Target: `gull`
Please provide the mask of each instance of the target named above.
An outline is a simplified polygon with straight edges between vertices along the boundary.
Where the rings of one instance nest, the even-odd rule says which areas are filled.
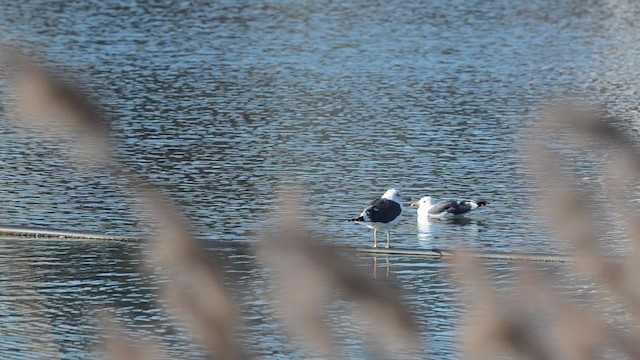
[[[371,202],[362,212],[359,217],[348,220],[361,223],[374,230],[374,248],[378,248],[377,241],[377,234],[379,230],[387,230],[387,248],[390,248],[390,233],[391,227],[397,223],[402,215],[403,209],[401,202],[402,200],[399,191],[395,189],[388,189],[381,197]]]
[[[411,206],[417,206],[418,222],[426,221],[429,218],[447,219],[459,217],[463,216],[468,213],[490,203],[490,201],[486,200],[470,201],[472,200],[447,200],[438,202],[434,204],[430,196],[425,196],[418,201],[411,204]]]

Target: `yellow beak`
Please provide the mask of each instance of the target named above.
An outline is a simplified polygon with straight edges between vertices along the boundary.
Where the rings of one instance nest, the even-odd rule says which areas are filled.
[[[418,202],[414,202],[409,205],[412,207],[419,207],[419,203]]]

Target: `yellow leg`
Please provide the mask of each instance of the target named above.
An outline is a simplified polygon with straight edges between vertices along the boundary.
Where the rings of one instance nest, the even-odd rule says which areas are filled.
[[[391,237],[390,233],[390,229],[387,229],[387,244],[386,248],[390,248],[390,241]]]
[[[377,241],[377,229],[374,229],[374,246],[372,247],[377,248],[378,248]]]

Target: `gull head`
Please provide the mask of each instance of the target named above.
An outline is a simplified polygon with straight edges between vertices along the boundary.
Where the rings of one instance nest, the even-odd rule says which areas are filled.
[[[419,207],[426,204],[430,206],[431,204],[431,197],[429,196],[424,196],[426,197],[422,197],[419,201],[411,203],[410,207],[411,206],[414,207]]]
[[[382,196],[382,198],[387,199],[394,201],[398,203],[401,203],[402,199],[402,197],[399,191],[395,189],[388,189]]]

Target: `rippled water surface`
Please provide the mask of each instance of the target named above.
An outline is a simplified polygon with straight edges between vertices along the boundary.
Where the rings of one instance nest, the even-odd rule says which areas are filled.
[[[252,262],[244,245],[253,241],[257,222],[266,220],[278,193],[295,184],[303,186],[309,219],[336,243],[367,246],[372,242],[369,229],[342,220],[354,216],[372,199],[391,186],[400,189],[408,202],[428,194],[438,198],[493,198],[494,203],[465,222],[416,225],[410,209],[394,231],[394,245],[404,248],[455,248],[467,245],[480,250],[562,252],[566,247],[545,233],[541,220],[530,214],[535,187],[527,169],[521,164],[524,129],[538,103],[559,93],[578,93],[606,102],[617,117],[633,123],[638,115],[640,40],[636,25],[640,19],[638,4],[621,1],[514,2],[498,1],[377,1],[155,2],[151,4],[122,1],[99,2],[29,1],[0,3],[0,39],[34,44],[54,62],[71,67],[94,89],[112,118],[120,153],[128,162],[168,189],[206,238],[228,253]],[[3,358],[51,357],[83,358],[96,347],[94,315],[101,309],[111,309],[138,334],[159,339],[174,355],[203,353],[169,324],[153,293],[160,280],[139,270],[143,245],[87,242],[32,242],[7,240],[0,242],[0,327],[0,352]],[[15,130],[2,112],[0,124],[0,223],[7,225],[49,227],[117,234],[143,233],[126,189],[101,171],[91,172],[71,162],[67,149],[52,137],[33,137]],[[455,358],[454,336],[463,308],[445,277],[446,263],[393,256],[389,272],[415,310],[428,348],[435,357]],[[283,338],[259,294],[250,293],[246,301],[256,351],[286,357],[299,356],[283,343]],[[588,167],[577,174],[597,189],[599,181]],[[377,276],[386,277],[386,258],[378,258]],[[358,265],[373,270],[373,258],[362,258]],[[237,271],[250,278],[251,267],[238,265]]]

